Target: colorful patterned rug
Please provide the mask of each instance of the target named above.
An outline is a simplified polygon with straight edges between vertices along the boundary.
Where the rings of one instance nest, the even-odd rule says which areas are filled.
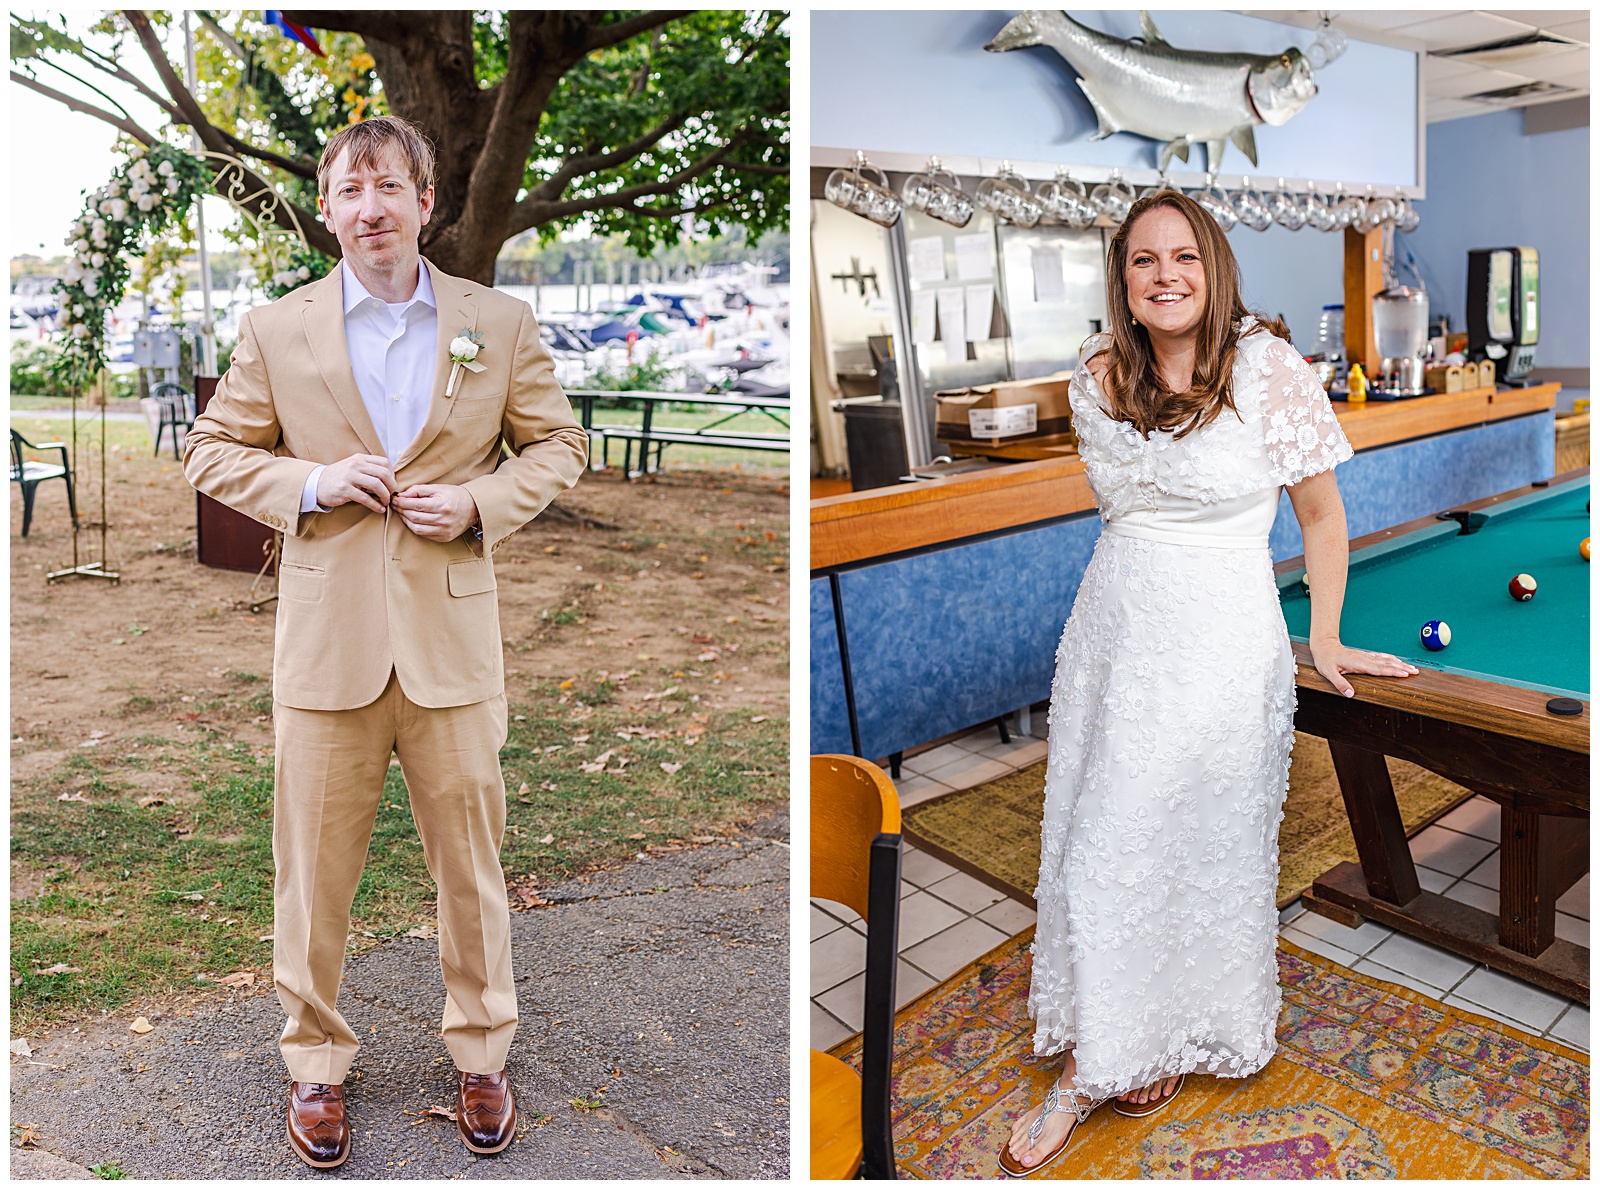
[[[915,844],[1032,907],[1039,863],[1039,829],[1042,812],[1045,765],[1042,761],[995,780],[920,803],[903,811],[905,836]],[[1280,829],[1280,875],[1277,904],[1281,908],[1293,902],[1324,872],[1343,861],[1359,860],[1326,740],[1296,732],[1285,813]],[[1388,757],[1388,765],[1408,838],[1472,796],[1467,790],[1409,762]]]
[[[1147,1121],[1127,1119],[1102,1106],[1083,1127],[1068,1153],[1039,1176],[1061,1179],[1164,1178],[1208,1179],[1401,1178],[1412,1179],[1587,1178],[1589,1173],[1589,1061],[1574,1050],[1443,1004],[1400,986],[1367,978],[1282,941],[1278,963],[1284,998],[1276,1055],[1263,1070],[1243,1081],[1191,1074],[1175,1104]],[[1034,1057],[1026,1008],[1032,930],[1013,939],[904,1008],[898,1015],[894,1091],[896,1155],[902,1175],[923,1178],[995,1178],[997,1151],[1015,1118],[1044,1097],[1060,1063]],[[835,1048],[835,1054],[859,1066],[859,1036]]]

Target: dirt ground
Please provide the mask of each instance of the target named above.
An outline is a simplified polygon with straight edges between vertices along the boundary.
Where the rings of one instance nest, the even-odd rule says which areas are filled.
[[[144,424],[113,422],[108,467],[110,554],[121,583],[78,577],[47,584],[45,573],[72,562],[72,538],[61,485],[40,488],[30,537],[20,538],[21,500],[13,484],[11,518],[11,799],[49,798],[44,779],[73,755],[92,755],[110,778],[180,805],[192,795],[187,778],[139,740],[196,738],[194,733],[224,729],[235,747],[261,757],[271,749],[270,680],[274,621],[272,608],[250,612],[252,574],[202,567],[194,559],[196,501],[171,453],[153,458]],[[606,680],[672,683],[701,712],[746,710],[786,729],[788,714],[788,478],[784,470],[740,468],[672,472],[627,483],[612,473],[588,473],[555,507],[517,535],[494,555],[509,698],[513,715],[553,682]],[[79,442],[80,561],[99,553],[97,452]],[[17,413],[12,423],[34,442],[67,435],[66,420]],[[12,901],[38,894],[48,873],[12,861]],[[241,690],[241,674],[261,681]]]
[[[628,482],[606,473],[588,473],[556,506],[617,527],[599,529],[553,516],[539,517],[494,554],[509,692],[515,701],[517,685],[594,669],[623,670],[641,660],[726,672],[707,705],[787,707],[788,480],[783,473],[746,471],[676,471]],[[12,722],[14,778],[25,778],[96,735],[134,733],[147,716],[126,706],[135,695],[180,706],[147,714],[165,731],[199,716],[180,705],[220,686],[226,671],[271,675],[273,613],[248,611],[253,574],[202,567],[194,559],[195,497],[170,454],[152,459],[142,425],[112,428],[109,479],[110,555],[121,582],[78,577],[47,584],[45,573],[72,562],[71,532],[60,485],[41,487],[29,538],[20,538],[21,501],[14,487],[11,502]],[[545,619],[579,599],[587,632],[539,638]],[[93,457],[83,458],[78,505],[86,526],[100,515]],[[25,416],[14,419],[35,442],[40,429],[62,434],[64,422]],[[240,723],[240,737],[270,744],[270,716]],[[79,553],[98,556],[99,530],[85,529]]]

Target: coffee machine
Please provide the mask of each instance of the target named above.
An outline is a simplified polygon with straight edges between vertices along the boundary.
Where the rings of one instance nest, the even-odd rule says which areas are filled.
[[[1532,372],[1539,329],[1539,251],[1531,246],[1469,250],[1467,296],[1468,358],[1476,362],[1488,357],[1495,361],[1497,378],[1516,385]]]

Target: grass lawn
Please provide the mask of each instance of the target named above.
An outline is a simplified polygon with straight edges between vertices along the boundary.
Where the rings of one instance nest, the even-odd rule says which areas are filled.
[[[46,873],[40,895],[11,901],[13,1031],[21,1032],[92,1009],[114,1008],[139,992],[270,964],[272,927],[272,757],[244,750],[220,726],[192,739],[140,736],[114,764],[121,771],[160,759],[185,773],[195,797],[141,805],[138,787],[105,776],[108,765],[98,753],[76,753],[33,786],[37,795],[12,808],[11,859]],[[784,796],[787,785],[787,717],[778,715],[757,724],[748,710],[694,714],[687,698],[653,697],[648,714],[626,709],[617,689],[646,676],[632,674],[513,693],[509,738],[501,757],[508,791],[508,825],[501,858],[509,877],[542,886],[598,865],[611,865],[647,848],[685,844]],[[352,950],[432,924],[433,894],[399,767],[390,770],[354,908]],[[218,718],[271,711],[269,684],[251,674],[230,674],[231,688],[187,713]],[[649,675],[650,695],[674,689],[671,671]],[[145,700],[130,707],[130,713],[158,710]]]

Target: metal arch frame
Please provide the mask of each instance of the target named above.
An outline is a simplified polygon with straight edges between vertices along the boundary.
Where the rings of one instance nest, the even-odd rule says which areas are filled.
[[[213,151],[204,151],[201,159],[221,164],[213,176],[212,191],[229,203],[255,231],[257,240],[268,257],[269,265],[276,271],[278,263],[274,240],[296,236],[301,243],[310,246],[295,207],[283,199],[271,185],[254,177],[254,171],[236,156]],[[292,230],[276,222],[274,217],[281,208],[293,225]],[[252,211],[244,204],[264,198],[259,212]]]

